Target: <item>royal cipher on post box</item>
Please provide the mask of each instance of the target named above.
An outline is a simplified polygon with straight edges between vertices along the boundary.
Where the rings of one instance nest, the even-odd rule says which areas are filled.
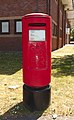
[[[23,83],[24,81],[23,90],[23,101],[26,107],[32,110],[41,110],[47,108],[50,103],[51,93],[51,89],[50,85],[51,79],[51,29],[52,31],[51,24],[51,17],[49,15],[41,13],[32,13],[25,15],[22,19],[22,37],[23,55]]]

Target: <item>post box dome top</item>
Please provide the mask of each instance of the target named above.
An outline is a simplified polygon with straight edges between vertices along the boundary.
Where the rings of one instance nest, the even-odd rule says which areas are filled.
[[[44,17],[49,18],[51,17],[47,14],[41,13],[32,13],[28,14],[24,15],[26,16],[22,16],[27,18],[30,17]]]

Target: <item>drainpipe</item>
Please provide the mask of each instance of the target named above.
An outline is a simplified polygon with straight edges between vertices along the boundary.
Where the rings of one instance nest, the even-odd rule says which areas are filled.
[[[66,10],[65,12],[64,23],[64,46],[66,42]]]
[[[36,12],[40,11],[38,9],[38,0],[36,0]]]
[[[50,14],[50,0],[46,0],[46,12],[49,16]]]
[[[59,29],[59,16],[60,18],[59,11],[60,1],[58,0],[58,4],[57,15],[58,13],[57,18],[57,50],[59,47],[59,35],[60,37],[59,32],[60,34]]]
[[[62,48],[64,44],[64,6],[63,4],[63,8],[62,17]]]

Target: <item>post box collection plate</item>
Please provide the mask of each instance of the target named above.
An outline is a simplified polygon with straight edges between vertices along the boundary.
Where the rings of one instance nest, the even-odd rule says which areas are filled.
[[[36,41],[34,42],[39,41],[45,41],[45,30],[29,30],[29,41]]]

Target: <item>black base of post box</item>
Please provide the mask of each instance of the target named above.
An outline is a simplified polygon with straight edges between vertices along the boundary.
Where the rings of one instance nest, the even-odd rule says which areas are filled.
[[[37,89],[39,88],[32,88],[28,86],[27,87],[24,83],[23,88],[23,102],[25,106],[26,107],[31,111],[37,111],[44,110],[50,105],[51,97],[51,89],[50,85],[49,85],[45,87]]]

